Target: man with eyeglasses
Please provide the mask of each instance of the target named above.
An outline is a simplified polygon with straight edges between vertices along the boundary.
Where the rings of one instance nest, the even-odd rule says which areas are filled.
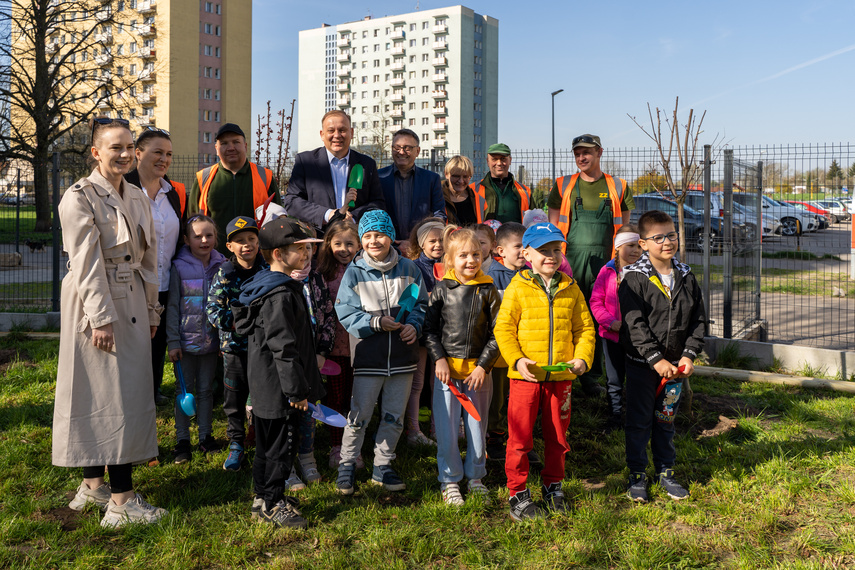
[[[474,182],[470,186],[476,196],[476,218],[479,224],[489,219],[495,219],[502,223],[509,222],[522,223],[525,212],[530,209],[531,197],[531,189],[515,180],[509,169],[512,161],[510,148],[505,143],[496,143],[487,148],[487,156],[488,174],[479,182]]]
[[[297,154],[293,170],[284,199],[284,205],[288,213],[322,230],[328,225],[338,220],[345,219],[357,222],[364,211],[386,207],[378,177],[376,163],[372,158],[350,149],[353,131],[350,117],[341,110],[332,110],[323,115],[320,135],[324,146]],[[359,188],[354,184],[358,181],[351,175],[356,165],[361,165],[363,173]]]
[[[216,223],[218,235],[217,250],[228,256],[225,230],[229,222],[239,216],[255,217],[255,210],[270,198],[273,203],[282,204],[277,184],[270,169],[258,166],[247,159],[248,146],[244,132],[237,124],[225,123],[217,132],[215,147],[219,159],[218,163],[197,172],[187,203],[187,214],[203,213],[213,218]]]
[[[603,151],[599,135],[584,134],[574,138],[571,145],[579,172],[570,176],[562,176],[556,180],[547,201],[550,222],[556,225],[566,237],[566,258],[589,306],[593,285],[601,269],[614,255],[614,236],[618,228],[630,220],[630,211],[635,208],[631,191],[625,180],[604,173],[599,166]],[[602,373],[602,347],[601,340],[598,336],[593,366],[580,379],[583,390],[588,395],[605,394],[605,388],[598,383]]]
[[[409,129],[402,129],[394,133],[392,140],[392,156],[394,164],[378,170],[387,210],[393,222],[396,232],[396,243],[406,242],[410,236],[410,232],[417,222],[430,216],[446,219],[444,202],[439,175],[426,169],[414,166],[420,151],[418,134]]]

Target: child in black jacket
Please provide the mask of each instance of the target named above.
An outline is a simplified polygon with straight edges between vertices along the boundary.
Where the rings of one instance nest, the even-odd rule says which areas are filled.
[[[693,361],[703,348],[706,317],[700,288],[689,266],[672,260],[678,248],[678,236],[671,216],[660,211],[651,211],[642,215],[638,224],[641,246],[645,253],[638,261],[624,268],[618,294],[622,314],[621,343],[626,348],[626,455],[630,472],[628,495],[635,502],[648,502],[646,487],[647,444],[650,440],[657,481],[673,500],[685,499],[690,494],[673,477],[673,467],[676,460],[673,424],[685,378],[694,373]]]
[[[253,506],[262,520],[281,527],[305,528],[308,524],[297,509],[296,498],[284,496],[285,483],[291,471],[297,451],[297,434],[302,411],[307,411],[309,402],[315,402],[324,395],[317,363],[312,329],[301,283],[290,278],[290,273],[305,266],[311,251],[309,243],[321,241],[313,238],[295,221],[284,218],[277,218],[263,226],[259,232],[259,245],[271,269],[261,271],[242,285],[238,304],[232,304],[236,331],[248,338],[248,378],[256,425],[256,455],[252,471],[257,498]]]

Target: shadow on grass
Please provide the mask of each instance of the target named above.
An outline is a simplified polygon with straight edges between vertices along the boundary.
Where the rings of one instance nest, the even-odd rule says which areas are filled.
[[[11,428],[25,424],[47,427],[52,426],[54,405],[51,401],[50,403],[35,404],[30,403],[17,405],[0,406],[0,431],[5,431]]]

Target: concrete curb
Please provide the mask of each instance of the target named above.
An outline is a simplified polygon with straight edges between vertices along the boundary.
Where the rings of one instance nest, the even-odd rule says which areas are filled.
[[[841,392],[855,394],[855,382],[839,381],[807,377],[755,371],[750,371],[703,366],[695,366],[695,375],[716,378],[727,378],[745,381],[811,388],[828,389]]]

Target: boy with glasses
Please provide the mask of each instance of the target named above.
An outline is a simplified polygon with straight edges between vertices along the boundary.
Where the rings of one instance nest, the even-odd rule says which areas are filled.
[[[626,349],[626,456],[630,473],[627,494],[632,501],[644,503],[648,500],[646,487],[647,443],[651,442],[654,466],[658,481],[670,498],[680,500],[688,497],[690,493],[675,480],[673,468],[676,458],[673,421],[678,407],[684,378],[694,373],[693,361],[703,349],[706,316],[700,287],[689,266],[673,259],[678,249],[679,239],[672,218],[666,213],[655,210],[642,215],[638,224],[641,246],[644,252],[637,262],[624,268],[618,294],[624,326],[620,330],[621,343]]]

